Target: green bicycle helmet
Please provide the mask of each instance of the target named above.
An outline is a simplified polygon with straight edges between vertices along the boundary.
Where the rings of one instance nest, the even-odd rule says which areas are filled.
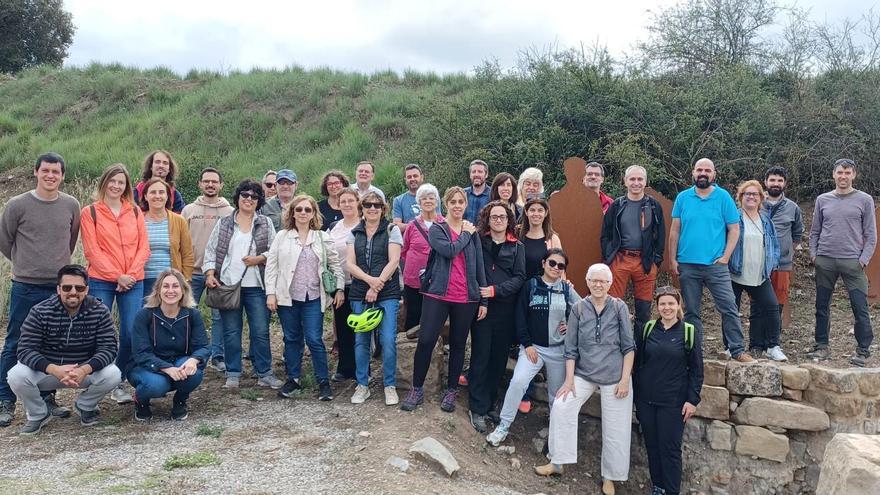
[[[359,314],[350,314],[347,319],[347,323],[352,330],[356,333],[360,333],[369,332],[375,329],[381,322],[385,311],[381,308],[371,307]]]

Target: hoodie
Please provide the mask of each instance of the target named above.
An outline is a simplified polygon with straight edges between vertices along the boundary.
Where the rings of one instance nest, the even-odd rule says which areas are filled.
[[[207,203],[203,196],[199,196],[193,203],[184,207],[181,214],[187,222],[192,240],[195,261],[194,274],[202,274],[202,266],[204,259],[205,248],[216,223],[222,218],[231,214],[233,209],[225,198],[221,198],[214,204]]]

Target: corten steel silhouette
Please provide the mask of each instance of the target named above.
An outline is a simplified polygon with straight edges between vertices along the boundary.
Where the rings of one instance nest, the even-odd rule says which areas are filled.
[[[865,268],[865,272],[868,279],[868,301],[872,304],[877,303],[880,299],[880,259],[877,255],[877,249],[868,264]],[[875,214],[878,231],[880,231],[880,208],[875,209]],[[786,305],[787,309],[790,305]]]

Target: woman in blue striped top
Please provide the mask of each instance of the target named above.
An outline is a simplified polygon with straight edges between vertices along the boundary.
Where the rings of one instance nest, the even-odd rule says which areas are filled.
[[[141,208],[145,213],[146,226],[151,254],[145,265],[144,294],[150,294],[158,275],[169,268],[174,268],[182,272],[187,281],[191,280],[194,258],[191,238],[186,220],[171,211],[172,187],[161,178],[153,177],[146,182],[143,195],[139,200]]]

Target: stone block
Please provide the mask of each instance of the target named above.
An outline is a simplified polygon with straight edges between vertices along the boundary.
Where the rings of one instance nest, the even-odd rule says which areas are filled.
[[[419,455],[429,460],[432,460],[441,465],[446,473],[451,476],[460,469],[460,465],[447,448],[437,440],[431,437],[426,437],[414,443],[408,448],[410,453]]]
[[[714,419],[725,420],[729,419],[730,414],[729,393],[726,388],[703,385],[701,392],[701,401],[696,410],[696,415],[701,417]]]
[[[811,388],[806,390],[804,395],[805,401],[810,403],[824,410],[830,415],[852,418],[861,416],[865,410],[865,403],[863,399],[857,396],[846,396],[823,390]]]
[[[787,388],[783,388],[783,398],[795,401],[802,401],[804,392],[802,390],[798,390]]]
[[[734,414],[734,420],[739,423],[757,426],[762,426],[811,431],[823,431],[829,428],[830,422],[828,414],[823,410],[803,404],[787,401],[758,397],[744,399]]]
[[[810,370],[796,366],[788,365],[780,365],[779,368],[782,374],[783,386],[790,389],[799,390],[807,390],[811,379]]]
[[[785,435],[775,434],[764,428],[746,425],[736,425],[736,445],[735,450],[736,454],[753,456],[778,462],[784,462],[789,451],[789,440]]]
[[[861,394],[870,397],[880,397],[880,369],[875,368],[871,369],[858,370],[857,373],[859,387]]]
[[[726,363],[718,360],[704,360],[704,385],[717,386],[725,386],[726,382]]]
[[[732,426],[727,423],[721,421],[715,420],[707,427],[707,438],[712,449],[717,450],[723,450],[728,451],[732,450],[732,436],[733,430]]]
[[[823,495],[866,494],[876,494],[880,489],[880,437],[855,434],[836,434],[827,445],[816,492]]]
[[[778,397],[782,395],[782,373],[776,365],[766,362],[760,362],[745,364],[732,361],[727,366],[727,388],[731,394],[750,396]]]
[[[825,367],[814,364],[804,364],[802,367],[809,370],[811,377],[811,381],[812,387],[838,393],[851,393],[859,389],[857,370],[835,369]]]

